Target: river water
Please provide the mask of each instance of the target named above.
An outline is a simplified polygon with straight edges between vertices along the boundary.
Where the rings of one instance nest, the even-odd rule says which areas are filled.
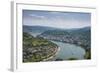
[[[56,41],[51,41],[56,44],[60,47],[60,49],[55,57],[55,59],[61,59],[66,60],[71,58],[75,58],[80,60],[83,59],[84,59],[85,51],[82,47],[74,45],[75,44],[70,44]]]

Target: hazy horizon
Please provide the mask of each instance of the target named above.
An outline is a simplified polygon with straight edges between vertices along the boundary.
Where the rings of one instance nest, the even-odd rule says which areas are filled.
[[[45,27],[58,29],[79,29],[83,28],[92,27],[90,26],[81,27],[77,28],[79,27],[75,28],[66,28],[54,27],[48,26],[36,25],[22,25],[24,26],[28,26],[32,27],[30,26],[37,27]]]
[[[91,14],[89,13],[84,13],[80,12],[82,13],[76,12],[62,12],[48,11],[44,11],[30,10],[23,10],[23,18],[22,16],[23,20],[23,25],[34,26],[43,26],[48,27],[61,28],[66,29],[79,28],[90,27],[91,25]]]

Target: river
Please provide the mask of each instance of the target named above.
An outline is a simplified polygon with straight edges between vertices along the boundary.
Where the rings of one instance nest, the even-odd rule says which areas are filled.
[[[51,41],[56,44],[60,47],[60,49],[57,54],[54,58],[55,59],[59,59],[66,60],[71,58],[75,58],[80,60],[83,59],[84,59],[85,51],[82,47],[74,45],[75,44],[70,44],[56,41]]]

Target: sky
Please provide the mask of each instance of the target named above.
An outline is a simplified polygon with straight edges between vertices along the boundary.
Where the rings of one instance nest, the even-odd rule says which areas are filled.
[[[23,10],[22,18],[23,22],[22,20],[23,25],[36,26],[46,26],[60,28],[70,29],[71,28],[80,28],[87,27],[91,25],[91,14],[89,13],[84,13],[80,12],[82,13],[76,12],[62,12],[58,11],[60,12],[56,11],[46,11],[32,10]]]

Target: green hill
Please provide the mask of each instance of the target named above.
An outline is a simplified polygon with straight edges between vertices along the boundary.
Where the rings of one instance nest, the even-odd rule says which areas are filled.
[[[41,61],[48,60],[48,58],[51,58],[49,57],[54,56],[57,51],[58,46],[50,41],[47,40],[42,38],[34,37],[29,34],[24,32],[23,35],[23,62],[37,62]]]

